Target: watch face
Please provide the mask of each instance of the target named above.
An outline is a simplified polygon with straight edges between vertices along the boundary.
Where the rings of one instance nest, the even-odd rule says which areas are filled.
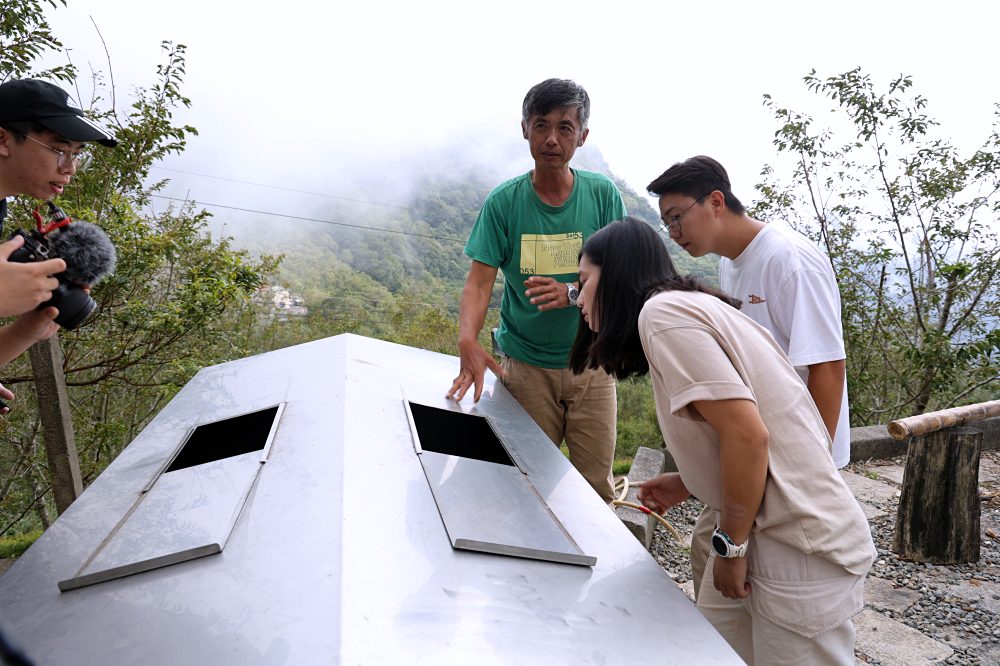
[[[728,554],[728,548],[725,540],[718,536],[712,536],[712,544],[715,551],[720,555],[724,557]]]

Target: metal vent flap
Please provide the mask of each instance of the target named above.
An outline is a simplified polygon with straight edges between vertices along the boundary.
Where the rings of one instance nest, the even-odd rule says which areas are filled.
[[[527,475],[486,417],[432,407],[404,400],[415,448],[453,548],[594,567],[597,558],[585,554],[536,491]]]
[[[199,426],[190,431],[162,468],[139,496],[129,511],[73,577],[58,583],[62,592],[222,552],[266,459],[284,406],[280,404],[263,410]]]

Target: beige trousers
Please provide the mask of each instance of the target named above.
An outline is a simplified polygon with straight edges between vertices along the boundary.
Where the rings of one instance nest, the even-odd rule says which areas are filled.
[[[617,398],[615,380],[602,370],[588,370],[577,376],[569,369],[554,369],[540,368],[506,356],[500,363],[506,375],[504,385],[556,446],[566,442],[571,462],[606,503],[614,499],[612,471],[616,439]]]
[[[694,587],[695,599],[697,603],[699,593],[707,562],[712,551],[711,536],[717,522],[717,513],[706,505],[698,518],[693,531],[690,551],[691,555],[692,577]]]
[[[728,599],[714,588],[713,569],[716,557],[713,551],[707,561],[697,601],[698,608],[746,663],[759,666],[783,664],[853,666],[855,633],[851,617],[863,608],[864,575],[852,574],[825,559],[806,554],[759,534],[751,536],[747,557],[751,594],[745,599]]]

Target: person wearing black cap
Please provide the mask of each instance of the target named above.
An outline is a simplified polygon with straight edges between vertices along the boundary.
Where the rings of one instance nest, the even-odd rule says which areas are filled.
[[[60,194],[86,158],[85,144],[93,141],[112,148],[118,143],[109,131],[85,117],[83,111],[69,104],[69,95],[59,87],[41,80],[22,79],[8,81],[0,85],[0,235],[7,212],[6,197],[21,195],[47,201]],[[23,239],[16,237],[0,245],[0,316],[18,316],[14,322],[0,328],[0,366],[5,365],[36,342],[51,336],[59,327],[53,320],[59,312],[53,306],[40,311],[34,308],[49,299],[58,282],[53,276],[67,268],[61,258],[32,263],[13,263],[6,260],[23,243]],[[0,385],[0,399],[12,399],[14,394]],[[7,407],[0,407],[0,413],[7,412]]]
[[[50,83],[34,79],[10,80],[0,85],[0,199],[0,224],[6,215],[6,196],[25,195],[45,200],[61,194],[78,167],[86,158],[85,143],[93,141],[112,148],[118,143],[109,131],[85,117],[83,111],[70,105],[68,93]]]

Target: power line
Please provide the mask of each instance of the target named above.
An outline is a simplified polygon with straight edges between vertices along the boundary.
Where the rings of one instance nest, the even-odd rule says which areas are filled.
[[[311,305],[306,303],[299,305],[310,311],[331,312],[344,312],[353,315],[357,313],[371,313],[383,308],[399,311],[407,306],[421,306],[422,311],[446,312],[450,314],[458,314],[460,303],[434,303],[410,301],[406,300],[403,304],[396,302],[389,302],[379,299],[366,299],[359,297],[341,297],[336,296],[326,298],[320,303]],[[262,306],[267,307],[272,304],[266,298],[259,301]],[[358,307],[340,305],[336,303],[356,303]],[[500,309],[496,306],[490,305],[487,310],[494,311]],[[276,308],[275,312],[281,312],[283,308]],[[369,304],[373,307],[364,308],[364,304]]]
[[[451,236],[438,236],[398,230],[366,226],[307,217],[259,210],[191,200],[187,198],[180,198],[154,194],[150,197],[181,202],[192,202],[198,205],[266,215],[291,219],[321,223],[358,229],[366,231],[378,231],[425,238],[465,244],[465,239]]]
[[[259,183],[224,177],[158,166],[154,165],[152,168],[178,173],[249,185],[254,186],[291,192],[316,196],[333,199],[365,204],[401,209],[402,210],[409,210],[409,206],[363,200],[328,194],[308,191],[274,185]]]
[[[395,307],[398,304],[381,298],[368,298],[358,295],[334,295],[325,297],[323,302],[346,302],[364,304],[369,304],[376,307],[390,305]],[[417,305],[435,308],[442,307],[458,307],[458,304],[450,301],[436,303],[415,301],[407,299],[403,302],[408,305]],[[503,287],[502,280],[496,280],[493,287]],[[265,287],[261,289],[261,293],[265,292],[271,287]],[[284,285],[271,285],[274,286],[279,286],[284,289]],[[261,300],[267,301],[266,295]],[[321,307],[315,305],[309,307]]]
[[[369,301],[328,298],[315,305],[304,305],[312,310],[335,311],[355,312],[358,311],[369,311],[376,310],[381,307],[391,308],[395,310],[400,310],[401,306],[397,303],[384,303],[386,302],[373,303],[373,307],[369,308],[361,308],[360,306]],[[447,311],[458,314],[459,303],[441,304],[425,303],[406,301],[405,305],[413,305],[422,306],[422,309],[429,310]],[[359,309],[352,310],[351,308],[333,304],[338,303],[358,303]],[[335,303],[328,303],[329,301],[333,301]]]

